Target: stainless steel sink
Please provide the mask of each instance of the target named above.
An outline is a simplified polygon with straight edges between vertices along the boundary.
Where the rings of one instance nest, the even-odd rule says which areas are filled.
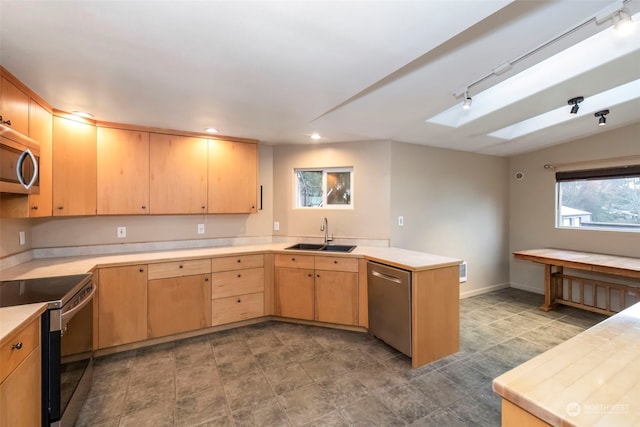
[[[356,247],[356,245],[326,245],[321,249],[319,249],[323,251],[336,252],[343,252],[347,253],[353,251]]]
[[[308,243],[298,243],[284,249],[289,250],[298,250],[319,251],[336,252],[340,252],[347,253],[353,251],[356,247],[356,245],[331,245]]]

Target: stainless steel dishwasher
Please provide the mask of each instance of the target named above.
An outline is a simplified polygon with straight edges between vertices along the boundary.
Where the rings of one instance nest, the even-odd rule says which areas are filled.
[[[411,272],[409,271],[369,261],[368,266],[368,300],[369,332],[406,355],[411,357]]]

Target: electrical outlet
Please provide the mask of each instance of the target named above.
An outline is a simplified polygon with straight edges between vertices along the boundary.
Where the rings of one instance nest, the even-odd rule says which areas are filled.
[[[398,226],[402,227],[403,225],[404,227],[404,217],[402,216],[398,216]]]
[[[274,231],[279,231],[280,227],[280,225],[278,221],[275,221],[273,227]]]
[[[20,231],[19,234],[19,245],[25,245],[26,241],[25,233],[24,231]]]
[[[198,224],[197,227],[197,234],[204,234],[205,232],[205,224]]]
[[[120,238],[125,238],[126,236],[126,227],[117,227],[117,237]]]

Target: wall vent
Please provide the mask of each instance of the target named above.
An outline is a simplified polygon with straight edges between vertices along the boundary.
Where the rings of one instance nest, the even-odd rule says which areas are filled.
[[[467,281],[467,262],[465,261],[463,261],[463,263],[459,265],[459,279],[460,283],[463,283]]]

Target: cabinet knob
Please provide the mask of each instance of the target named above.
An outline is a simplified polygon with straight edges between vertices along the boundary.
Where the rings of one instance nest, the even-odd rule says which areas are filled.
[[[141,209],[145,210],[147,208],[145,207],[147,206],[143,205],[142,204]]]
[[[311,275],[309,272],[308,277],[312,277],[312,273]]]
[[[316,277],[319,278],[320,278],[320,274],[317,274]]]
[[[208,276],[207,278],[204,279],[205,282],[208,282],[209,280]]]
[[[143,270],[145,269],[141,268],[140,267],[139,272],[143,273],[145,271]]]
[[[4,120],[6,121],[2,121],[2,123],[7,125],[10,126],[11,126],[11,120]],[[1,116],[0,119],[1,121]]]
[[[295,258],[291,258],[292,262],[293,261],[297,260]]]
[[[237,277],[240,278],[243,276],[240,274],[238,274]]]
[[[239,259],[238,258],[237,263],[241,263],[241,259]]]
[[[33,210],[37,210],[38,209],[38,205],[33,205],[31,209]]]
[[[206,209],[206,206],[201,206],[201,209],[204,210]]]
[[[241,299],[239,299],[241,298],[237,299],[237,303],[241,303]]]
[[[334,264],[338,264],[338,261],[336,260],[334,260]]]
[[[62,206],[58,206],[57,208],[58,210],[62,210],[65,208]]]
[[[179,265],[179,268],[182,269],[183,267],[183,265]]]
[[[21,342],[20,342],[13,344],[11,347],[12,351],[14,349],[18,350],[22,349],[23,345],[23,343]]]

